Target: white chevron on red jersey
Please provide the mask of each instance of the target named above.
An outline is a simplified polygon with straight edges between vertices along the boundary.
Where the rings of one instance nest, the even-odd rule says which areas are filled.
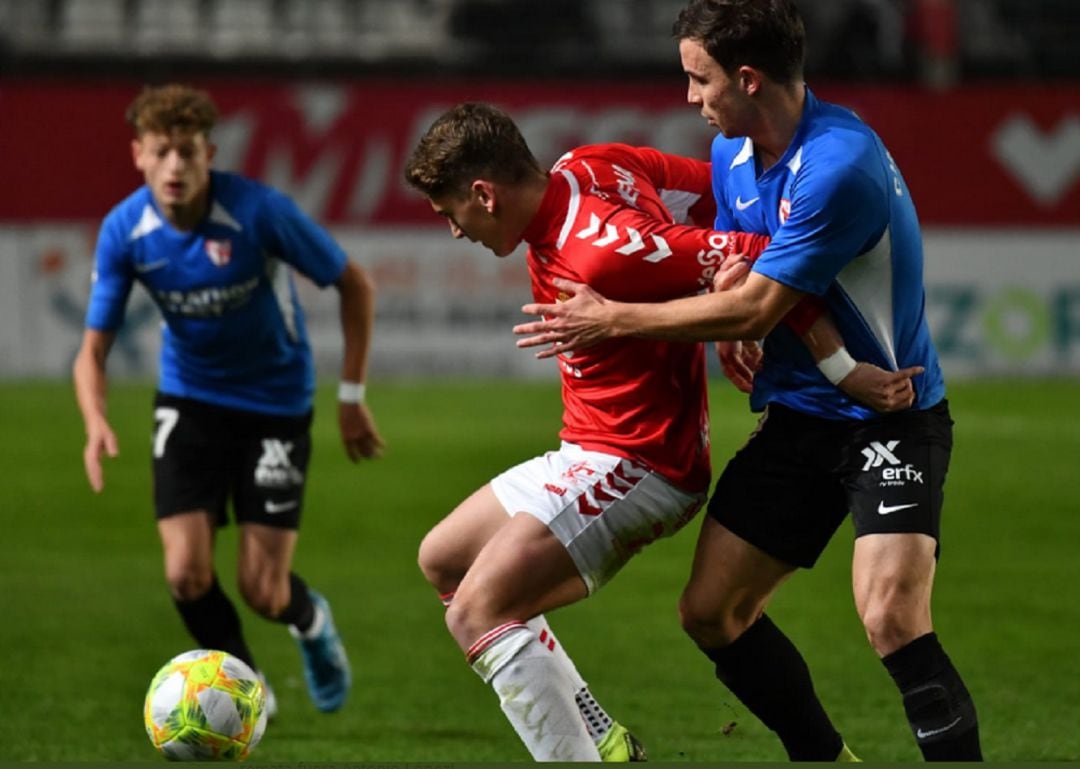
[[[541,208],[525,232],[534,299],[547,303],[561,298],[552,281],[558,277],[586,283],[613,300],[645,302],[665,300],[693,294],[711,285],[713,273],[725,257],[740,253],[754,259],[769,242],[767,236],[717,231],[675,223],[686,220],[705,225],[714,217],[709,164],[652,150],[612,144],[580,147],[557,161]],[[564,425],[560,437],[588,449],[604,451],[640,461],[690,492],[708,489],[710,469],[704,347],[696,344],[625,338],[610,340],[577,353],[558,357],[563,383]]]

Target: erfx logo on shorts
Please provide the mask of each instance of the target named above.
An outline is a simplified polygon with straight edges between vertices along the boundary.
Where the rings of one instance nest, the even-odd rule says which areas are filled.
[[[863,472],[886,465],[881,471],[881,486],[904,486],[908,481],[923,484],[922,471],[917,470],[912,464],[903,464],[896,454],[896,448],[900,443],[899,439],[883,443],[878,441],[872,441],[861,453],[867,459],[862,468]]]
[[[863,449],[861,453],[867,460],[862,469],[864,471],[878,467],[887,462],[891,465],[900,465],[900,461],[893,452],[900,442],[897,439],[883,444],[877,441],[871,442],[869,446]]]
[[[278,439],[262,439],[263,452],[255,470],[255,482],[257,486],[263,487],[282,488],[303,483],[303,475],[297,468],[292,465],[289,455],[293,448],[293,443],[282,441]]]

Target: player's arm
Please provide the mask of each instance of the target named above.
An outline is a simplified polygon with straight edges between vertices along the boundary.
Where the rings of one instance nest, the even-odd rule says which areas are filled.
[[[770,245],[768,236],[734,231],[722,232],[660,221],[634,209],[619,208],[593,218],[594,211],[578,219],[589,223],[568,240],[579,264],[579,271],[598,291],[622,298],[644,299],[695,292],[703,288],[731,289],[745,286],[750,264]],[[753,343],[744,344],[739,341],[761,339],[780,321],[800,337],[827,378],[853,398],[881,412],[907,406],[912,392],[908,372],[889,372],[871,365],[861,367],[858,377],[843,383],[851,369],[838,372],[851,358],[821,299],[767,279],[776,291],[768,294],[770,313],[767,329],[759,335],[762,308],[755,301],[747,312],[747,336],[739,336],[737,328],[727,337],[715,335],[709,327],[696,336],[690,328],[684,334],[657,329],[631,335],[700,341],[731,340],[718,348],[724,373],[739,389],[749,392],[760,358]],[[562,348],[540,352],[539,358],[566,351],[568,339],[561,339]],[[515,333],[527,334],[533,323],[515,327]],[[621,269],[612,272],[604,266],[617,259]],[[547,342],[522,340],[518,346],[527,347]],[[599,336],[593,342],[576,345],[581,348],[607,337]],[[590,262],[601,266],[591,271]],[[667,306],[647,304],[645,308]]]
[[[83,339],[73,366],[73,378],[77,401],[83,418],[86,434],[86,442],[83,453],[84,468],[91,487],[95,492],[101,492],[105,486],[101,461],[103,454],[114,457],[119,453],[117,439],[107,419],[107,392],[106,359],[115,337],[114,333],[87,328],[84,332]]]
[[[368,360],[374,324],[374,286],[366,272],[359,265],[349,260],[335,285],[340,295],[340,316],[344,348],[339,391],[339,426],[348,457],[355,462],[362,458],[374,458],[380,454],[384,444],[365,401],[365,388]]]
[[[106,359],[123,321],[126,304],[134,281],[127,248],[129,225],[115,212],[107,216],[102,225],[95,249],[95,262],[86,317],[86,327],[73,367],[73,382],[87,437],[83,455],[85,469],[91,488],[96,492],[103,491],[104,481],[101,459],[103,454],[112,457],[118,455],[118,441],[107,419],[107,392]]]
[[[857,362],[846,349],[842,336],[822,300],[814,295],[803,294],[801,300],[783,316],[783,322],[796,333],[807,348],[823,376],[851,398],[879,412],[886,413],[907,408],[913,403],[915,394],[911,378],[923,372],[922,366],[894,371],[889,371],[867,362]],[[717,354],[725,375],[743,392],[751,393],[753,375],[760,366],[763,356],[758,343],[744,341],[715,341]],[[721,267],[714,279],[714,290],[728,290],[742,284],[750,267],[745,260],[741,263],[730,262]]]
[[[518,325],[514,332],[525,337],[518,342],[519,347],[549,346],[536,354],[542,358],[587,347],[609,338],[633,336],[682,341],[735,340],[765,337],[803,295],[784,284],[752,271],[742,285],[736,289],[681,298],[661,303],[631,303],[610,301],[585,284],[557,279],[554,284],[571,297],[557,304],[529,304],[522,309],[527,314],[544,316],[542,320]],[[858,392],[860,400],[879,410],[894,410],[907,407],[912,399],[910,378],[921,372],[919,366],[888,373],[867,363],[852,368],[835,382],[847,393]],[[830,321],[817,329],[819,336],[810,345],[820,368],[829,366],[833,355],[843,349],[842,341]],[[840,356],[851,359],[845,350]]]
[[[266,197],[262,220],[263,235],[268,243],[293,266],[320,287],[335,285],[340,301],[339,313],[343,339],[343,358],[338,396],[338,414],[340,434],[348,457],[354,462],[363,457],[370,458],[380,455],[383,443],[365,400],[367,364],[374,323],[374,287],[366,272],[351,260],[326,230],[311,219],[288,196],[272,189]]]
[[[828,314],[822,314],[806,331],[801,338],[813,356],[818,368],[827,379],[851,398],[879,412],[886,413],[909,408],[915,400],[915,394],[912,378],[925,370],[921,365],[893,371],[888,371],[870,363],[856,361],[848,352],[839,331]]]
[[[647,147],[637,147],[634,151],[649,180],[660,193],[677,223],[710,227],[716,212],[711,164]],[[829,317],[827,308],[819,297],[807,294],[785,315],[782,322],[801,338],[825,376],[836,385],[851,371],[843,368],[849,360],[852,369],[856,364],[844,347],[842,338]],[[754,373],[760,368],[763,355],[760,346],[755,340],[730,340],[714,342],[724,375],[739,389],[748,393],[752,390]],[[741,283],[749,266],[769,243],[767,237],[742,235],[728,232],[732,251],[743,257],[738,263],[726,258],[713,277],[711,290],[727,290]],[[893,406],[891,373],[871,366],[872,371],[859,378],[859,389],[848,393],[843,384],[838,385],[850,396],[880,410],[888,410]],[[881,391],[889,394],[887,401],[880,398]]]

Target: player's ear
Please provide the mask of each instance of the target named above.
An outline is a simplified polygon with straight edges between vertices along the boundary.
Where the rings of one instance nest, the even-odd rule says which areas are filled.
[[[207,142],[207,158],[208,162],[212,162],[216,154],[217,145],[211,142]]]
[[[494,213],[496,195],[494,184],[489,181],[478,179],[473,182],[471,186],[471,190],[476,199],[485,209],[490,214]]]
[[[752,67],[746,66],[741,66],[738,71],[738,81],[740,89],[748,96],[753,96],[762,88],[762,75],[760,71]]]
[[[131,145],[133,164],[137,170],[142,171],[143,167],[141,158],[142,142],[137,138],[132,140]]]

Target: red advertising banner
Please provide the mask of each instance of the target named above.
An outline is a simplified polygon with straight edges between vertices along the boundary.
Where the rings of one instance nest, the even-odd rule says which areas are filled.
[[[212,137],[219,147],[215,166],[236,170],[288,191],[311,215],[330,225],[387,225],[438,224],[428,206],[402,182],[402,167],[417,137],[442,110],[462,100],[497,102],[514,116],[542,163],[549,164],[571,147],[593,142],[624,141],[705,158],[713,131],[684,99],[684,84],[675,72],[670,83],[443,81],[422,84],[412,81],[277,83],[218,80],[199,83],[213,95],[223,115]],[[907,179],[924,224],[945,226],[1080,226],[1080,86],[1061,87],[1012,85],[954,90],[946,93],[891,87],[819,87],[818,96],[851,107],[879,132]],[[122,116],[140,84],[124,82],[9,80],[0,85],[0,222],[97,220],[142,181],[130,162],[130,132]]]

